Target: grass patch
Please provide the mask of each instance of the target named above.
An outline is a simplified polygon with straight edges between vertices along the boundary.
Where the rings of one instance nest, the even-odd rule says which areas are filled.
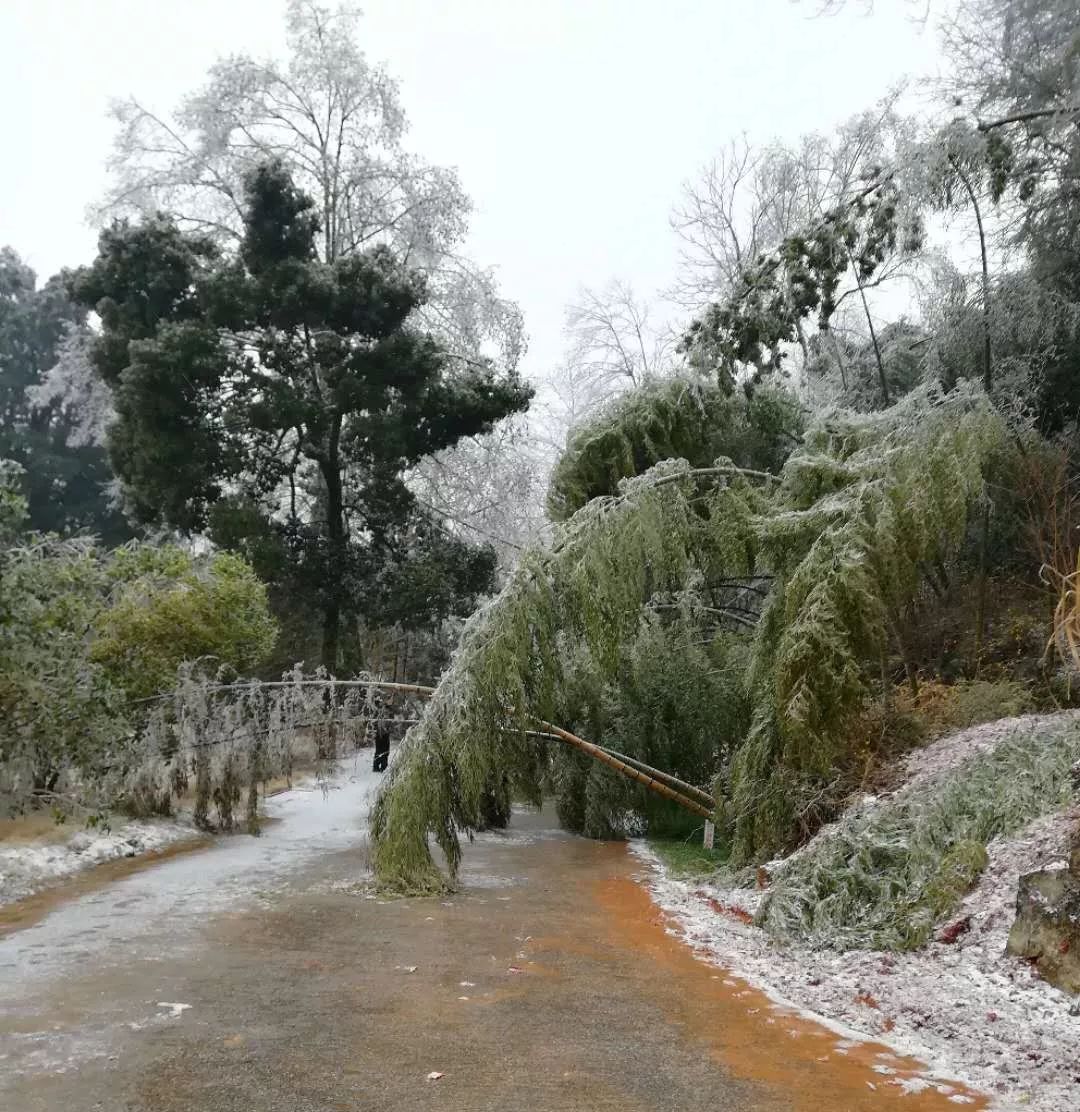
[[[1019,726],[991,752],[977,754],[956,769],[848,815],[779,871],[757,920],[776,937],[808,941],[819,946],[905,950],[923,946],[939,922],[952,912],[986,865],[985,846],[995,837],[1015,832],[1034,819],[1067,804],[1072,797],[1069,769],[1080,756],[1080,726],[1070,717],[1048,726]]]
[[[0,819],[0,844],[9,847],[16,845],[35,844],[56,844],[66,841],[74,833],[82,828],[81,823],[58,823],[51,811],[36,811],[12,818]]]
[[[1024,684],[1014,680],[999,679],[995,680],[961,680],[949,685],[934,681],[921,682],[918,696],[913,698],[905,687],[898,689],[895,696],[898,710],[913,714],[919,721],[925,738],[929,740],[982,723],[1020,715],[1036,709],[1032,691]]]
[[[711,875],[727,863],[730,852],[729,846],[719,845],[710,851],[701,844],[699,831],[694,841],[676,840],[661,838],[648,838],[648,845],[661,859],[666,869],[675,877],[685,878]]]

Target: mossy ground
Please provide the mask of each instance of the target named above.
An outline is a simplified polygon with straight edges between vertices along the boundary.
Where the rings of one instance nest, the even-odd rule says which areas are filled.
[[[712,851],[703,847],[700,835],[695,840],[680,840],[664,838],[648,838],[648,845],[662,860],[666,869],[675,877],[684,878],[711,875],[727,863],[730,853],[730,846],[717,844]]]

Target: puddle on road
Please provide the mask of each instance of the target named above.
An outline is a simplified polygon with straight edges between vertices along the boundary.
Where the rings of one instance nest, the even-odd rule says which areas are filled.
[[[928,1082],[925,1066],[913,1058],[899,1056],[881,1043],[847,1041],[826,1028],[771,1000],[766,994],[695,955],[690,947],[669,932],[667,916],[656,907],[644,886],[624,874],[597,883],[596,894],[613,944],[635,951],[655,968],[658,983],[657,1000],[671,1019],[704,1044],[734,1077],[771,1084],[784,1093],[798,1112],[830,1112],[855,1110],[929,1112],[960,1108],[987,1109],[988,1100],[956,1083]],[[555,949],[557,940],[545,939],[543,943]]]

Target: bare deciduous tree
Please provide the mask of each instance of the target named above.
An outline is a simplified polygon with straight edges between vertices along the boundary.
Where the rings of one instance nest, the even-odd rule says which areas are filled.
[[[875,9],[875,0],[792,0],[793,3],[801,4],[805,3],[814,10],[810,13],[815,17],[836,15],[850,7],[865,15],[871,15]],[[910,17],[920,24],[926,24],[931,14],[932,0],[902,0],[910,10]]]
[[[387,242],[405,263],[426,273],[431,294],[422,322],[462,355],[494,354],[512,366],[523,352],[522,320],[517,306],[500,297],[491,272],[474,264],[461,252],[472,206],[453,170],[428,164],[403,146],[406,124],[396,84],[381,67],[370,64],[359,47],[356,30],[359,9],[344,3],[333,12],[315,0],[288,0],[286,61],[236,55],[213,64],[205,85],[168,114],[160,114],[132,96],[111,109],[119,127],[109,164],[113,184],[90,217],[163,212],[183,225],[228,241],[240,235],[244,177],[255,165],[276,157],[285,164],[301,189],[315,198],[324,216],[320,247],[325,260]]]
[[[565,331],[569,341],[568,359],[603,393],[622,386],[636,386],[665,372],[671,356],[672,338],[669,331],[660,328],[653,322],[654,308],[637,296],[631,286],[621,280],[613,280],[601,290],[581,289],[576,299],[567,307]]]
[[[901,90],[895,90],[872,109],[846,120],[831,136],[812,132],[790,147],[777,141],[756,150],[745,136],[731,143],[702,173],[699,180],[685,184],[683,197],[673,214],[672,225],[683,241],[682,266],[673,296],[695,312],[707,303],[735,295],[744,272],[787,238],[821,221],[832,210],[846,203],[891,161],[908,141],[911,125],[896,109]],[[864,280],[852,255],[846,281],[835,297],[837,311],[853,298],[860,304],[865,331],[874,341],[875,319],[870,292],[910,272],[911,260],[902,250],[878,265],[872,280]],[[799,319],[795,329],[805,365],[811,357],[806,325]]]
[[[659,306],[638,296],[629,284],[615,278],[600,290],[582,288],[573,302],[567,307],[564,332],[567,340],[566,357],[542,380],[533,409],[536,418],[533,436],[550,466],[565,446],[566,435],[572,427],[589,418],[604,401],[673,371],[675,364],[675,333],[666,320],[662,320]]]
[[[519,551],[540,535],[545,525],[543,506],[551,455],[543,436],[535,432],[542,421],[530,414],[505,421],[487,436],[470,438],[420,464],[410,478],[410,487],[422,505],[441,516],[447,529],[468,539],[493,544],[504,566],[515,558]]]

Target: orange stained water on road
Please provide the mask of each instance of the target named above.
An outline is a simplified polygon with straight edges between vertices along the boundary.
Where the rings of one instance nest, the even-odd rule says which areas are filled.
[[[863,1108],[870,1112],[929,1112],[960,1107],[982,1110],[989,1105],[985,1097],[954,1082],[929,1081],[924,1063],[895,1054],[883,1044],[845,1039],[793,1009],[780,1006],[761,991],[707,961],[673,933],[667,916],[655,906],[647,890],[623,869],[596,884],[595,892],[612,942],[639,952],[641,961],[655,968],[657,984],[669,986],[662,996],[669,1019],[701,1042],[733,1076],[769,1084],[782,1092],[798,1112],[854,1112]]]

